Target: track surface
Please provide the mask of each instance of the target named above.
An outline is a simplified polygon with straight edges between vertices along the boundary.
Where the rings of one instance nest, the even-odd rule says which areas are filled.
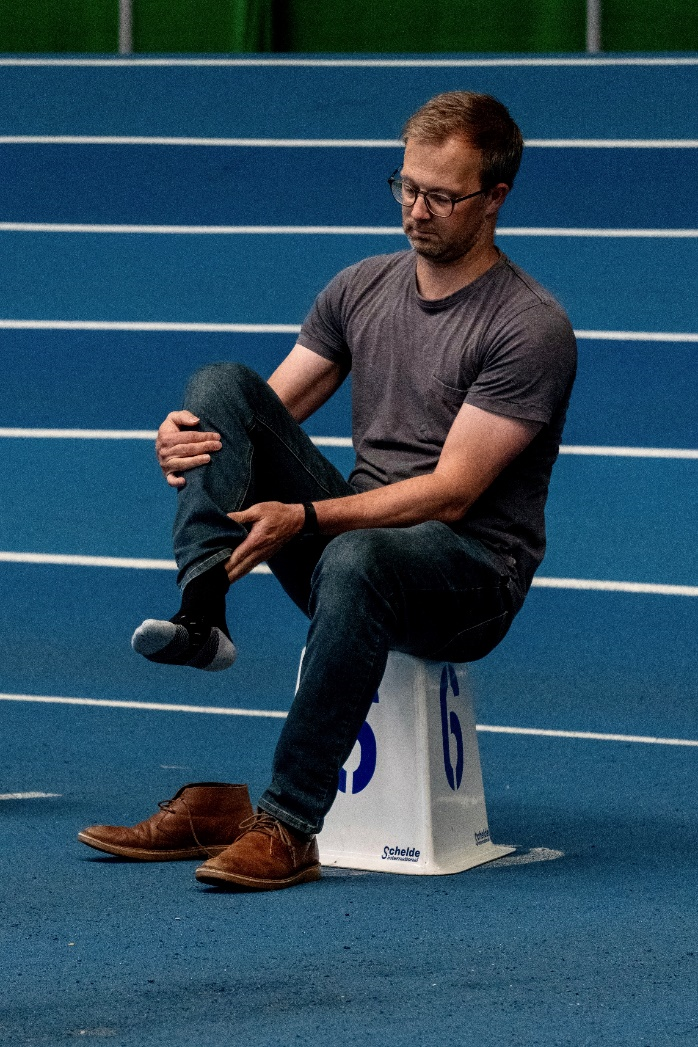
[[[160,482],[149,442],[135,437],[178,403],[187,373],[210,359],[243,359],[267,375],[289,347],[315,293],[338,268],[370,253],[401,249],[397,214],[383,181],[399,162],[399,125],[411,110],[436,91],[464,85],[502,97],[532,142],[502,221],[500,247],[561,297],[580,336],[580,375],[549,502],[549,548],[540,578],[562,579],[563,588],[536,587],[502,647],[472,669],[479,725],[696,741],[697,505],[695,405],[698,383],[696,164],[698,64],[341,65],[252,63],[151,65],[111,61],[101,65],[3,64],[0,328],[6,355],[0,400],[5,512],[0,520],[1,633],[0,706],[5,747],[0,788],[3,982],[0,1044],[54,1045],[98,1038],[126,1047],[231,1043],[254,1047],[341,1044],[665,1047],[696,1044],[695,803],[696,746],[482,731],[479,735],[492,836],[519,847],[516,857],[454,877],[422,878],[334,872],[305,889],[266,895],[221,895],[195,884],[191,863],[145,866],[97,856],[74,842],[76,831],[93,821],[135,822],[187,780],[248,781],[254,797],[264,788],[280,719],[35,700],[64,698],[284,713],[290,703],[305,623],[266,574],[247,577],[230,597],[232,629],[241,654],[234,671],[216,676],[149,665],[131,653],[127,638],[142,617],[173,612],[174,572],[146,566],[168,558],[173,494]],[[272,140],[277,144],[214,145],[86,143],[85,135]],[[319,438],[349,436],[348,387],[307,426]],[[37,554],[140,559],[130,568],[29,561]],[[120,439],[38,437],[46,429],[118,430]],[[632,583],[681,587],[680,595],[622,590]],[[352,451],[337,446],[325,451],[347,472]],[[108,224],[112,232],[74,228]]]

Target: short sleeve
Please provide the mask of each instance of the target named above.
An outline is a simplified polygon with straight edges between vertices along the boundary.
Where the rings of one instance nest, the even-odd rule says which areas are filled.
[[[300,344],[324,358],[339,364],[345,373],[351,369],[351,354],[344,335],[343,306],[347,285],[348,271],[344,270],[336,276],[317,297],[310,312],[303,323],[298,340]]]
[[[576,370],[576,341],[571,325],[562,311],[545,303],[538,303],[509,320],[504,328],[490,335],[481,367],[465,398],[465,402],[497,414],[549,424],[567,400]]]

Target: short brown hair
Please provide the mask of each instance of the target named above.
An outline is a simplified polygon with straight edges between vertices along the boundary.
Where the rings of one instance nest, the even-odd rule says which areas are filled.
[[[482,177],[483,189],[488,190],[501,182],[511,187],[519,167],[523,148],[523,139],[519,129],[504,105],[492,96],[464,91],[451,91],[434,96],[407,120],[402,132],[403,141],[412,138],[440,144],[450,137],[461,136],[482,153]]]

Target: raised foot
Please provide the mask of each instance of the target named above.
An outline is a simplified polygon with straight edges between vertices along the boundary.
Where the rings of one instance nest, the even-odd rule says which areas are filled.
[[[149,660],[161,664],[183,665],[209,671],[221,671],[230,667],[236,659],[237,651],[231,640],[216,626],[179,615],[172,621],[147,619],[137,628],[132,637],[131,644],[134,650]]]

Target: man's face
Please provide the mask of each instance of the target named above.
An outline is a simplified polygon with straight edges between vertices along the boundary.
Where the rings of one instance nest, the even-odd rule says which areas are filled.
[[[487,194],[474,197],[456,204],[451,215],[445,218],[433,216],[427,208],[423,196],[418,197],[412,208],[402,206],[403,228],[416,253],[438,264],[449,264],[465,256],[484,238],[491,236],[492,223],[488,219],[497,212]],[[481,188],[481,153],[459,137],[452,137],[440,144],[412,139],[407,140],[401,177],[418,189],[426,191],[439,191],[455,198],[467,195]]]

